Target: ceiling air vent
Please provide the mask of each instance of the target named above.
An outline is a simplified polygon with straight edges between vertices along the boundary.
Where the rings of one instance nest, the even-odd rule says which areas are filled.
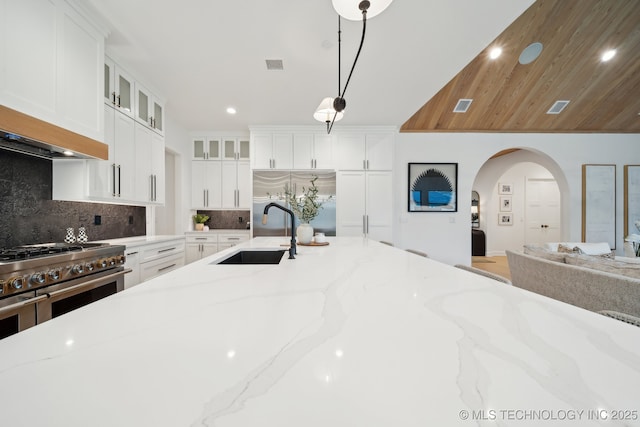
[[[571,101],[567,100],[557,100],[547,112],[546,114],[560,114],[569,103]]]
[[[267,59],[266,62],[267,70],[283,70],[283,60],[279,59]]]
[[[466,113],[470,106],[473,100],[474,99],[459,99],[454,109],[453,108],[453,112],[460,113]]]

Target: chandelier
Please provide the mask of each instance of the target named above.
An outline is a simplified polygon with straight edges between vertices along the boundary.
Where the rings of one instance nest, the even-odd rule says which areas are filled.
[[[386,9],[393,0],[373,0],[373,6],[371,1],[365,0],[332,0],[332,4],[338,15],[338,96],[334,98],[328,97],[324,98],[314,113],[314,119],[325,122],[327,127],[327,134],[331,132],[334,122],[342,120],[346,106],[345,94],[349,84],[363,45],[365,37],[367,16],[371,18],[377,15]],[[350,20],[357,20],[362,19],[362,32],[360,44],[344,87],[341,86],[341,25],[340,21],[341,17]]]

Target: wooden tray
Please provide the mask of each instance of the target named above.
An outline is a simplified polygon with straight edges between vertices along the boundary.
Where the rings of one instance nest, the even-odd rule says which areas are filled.
[[[307,244],[303,243],[297,243],[298,245],[303,246],[324,246],[329,245],[329,242],[312,242]]]

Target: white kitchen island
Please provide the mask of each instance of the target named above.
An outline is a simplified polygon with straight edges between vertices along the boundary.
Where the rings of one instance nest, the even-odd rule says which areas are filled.
[[[0,426],[123,427],[127,426],[312,427],[553,426],[640,425],[640,328],[568,305],[363,238],[329,238],[330,246],[314,247],[299,246],[296,260],[283,259],[279,265],[216,265],[211,263],[243,248],[279,247],[287,239],[257,238],[0,341]]]

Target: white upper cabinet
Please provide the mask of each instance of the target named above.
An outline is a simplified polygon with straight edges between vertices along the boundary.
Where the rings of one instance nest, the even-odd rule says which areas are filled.
[[[164,103],[155,95],[154,95],[138,82],[135,82],[135,119],[141,123],[152,129],[159,134],[164,135]]]
[[[105,58],[104,63],[104,96],[105,102],[109,104],[121,112],[129,116],[134,117],[134,82],[132,77],[121,67],[109,58]]]
[[[252,134],[251,141],[251,145],[253,152],[251,157],[254,169],[293,169],[293,133],[261,133],[259,134]]]
[[[293,169],[333,169],[332,142],[331,136],[326,134],[318,134],[294,133],[293,138]]]
[[[393,133],[355,133],[353,134],[341,134],[337,135],[336,149],[336,162],[338,170],[391,170],[393,167]]]
[[[63,0],[0,0],[2,23],[0,27],[0,55],[2,62],[0,69],[0,104],[88,137],[101,141],[104,137],[104,119],[102,113],[100,89],[103,74],[104,35]]]
[[[197,137],[192,139],[192,160],[221,160],[221,139],[213,137]]]
[[[223,138],[223,153],[222,160],[228,161],[239,160],[250,160],[250,143],[249,138]]]

